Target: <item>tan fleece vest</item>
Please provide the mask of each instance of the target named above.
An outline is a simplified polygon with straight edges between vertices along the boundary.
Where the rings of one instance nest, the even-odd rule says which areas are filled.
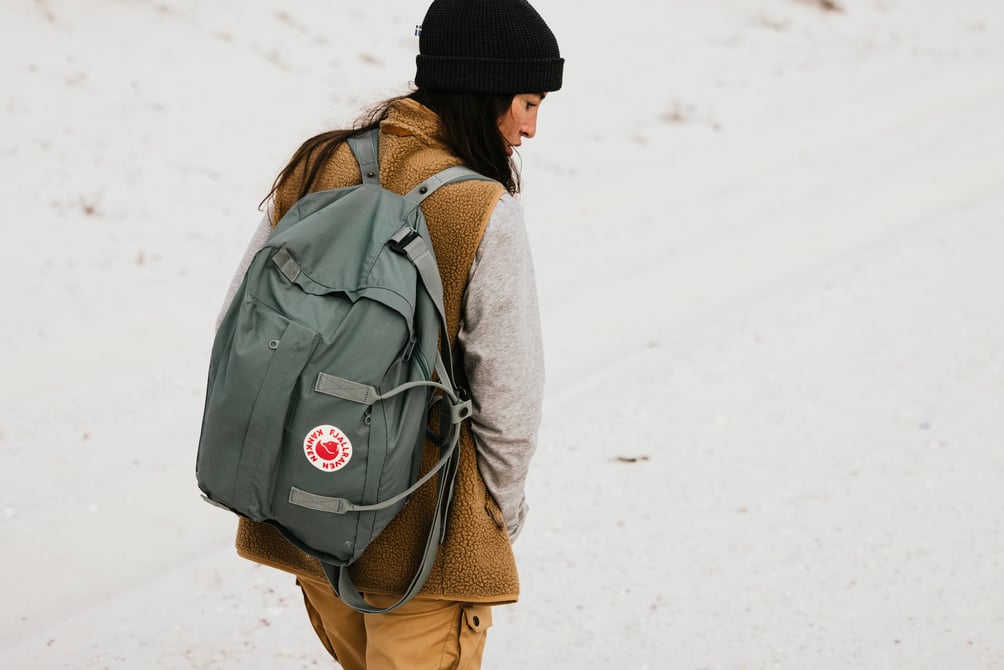
[[[519,593],[518,576],[504,521],[477,468],[474,440],[466,424],[460,438],[460,463],[446,537],[421,596],[473,602],[514,603]],[[492,210],[504,190],[498,183],[474,181],[444,186],[422,204],[442,277],[448,329],[454,341],[459,329],[463,296],[471,266]],[[461,163],[438,139],[438,116],[411,99],[395,102],[381,126],[379,160],[382,185],[398,193],[405,193],[438,171]],[[352,577],[362,592],[402,594],[416,570],[434,510],[435,478],[414,494],[406,506],[352,567]],[[294,573],[299,577],[327,582],[316,560],[289,544],[274,528],[241,518],[237,535],[237,549],[240,556]],[[314,191],[361,183],[361,174],[348,146],[343,144],[322,170]],[[292,205],[297,191],[294,177],[276,195],[276,219],[280,218]],[[437,460],[437,449],[427,444],[423,455],[422,472],[426,472]]]

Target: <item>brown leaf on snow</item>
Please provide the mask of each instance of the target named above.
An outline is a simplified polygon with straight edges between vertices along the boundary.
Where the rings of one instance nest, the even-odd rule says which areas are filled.
[[[646,461],[650,461],[650,457],[647,455],[643,455],[639,456],[618,456],[613,459],[614,461],[624,463],[634,463]]]

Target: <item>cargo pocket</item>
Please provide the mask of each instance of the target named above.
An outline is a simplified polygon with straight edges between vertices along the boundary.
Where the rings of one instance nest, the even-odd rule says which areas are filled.
[[[492,627],[492,606],[483,604],[471,604],[462,606],[462,614],[459,644],[460,652],[457,670],[480,669],[488,628]]]

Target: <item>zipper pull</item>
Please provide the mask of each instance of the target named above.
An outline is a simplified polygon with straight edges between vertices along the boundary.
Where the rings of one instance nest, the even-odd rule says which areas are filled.
[[[412,336],[412,338],[405,347],[402,359],[405,362],[409,361],[413,354],[416,344],[416,338]]]

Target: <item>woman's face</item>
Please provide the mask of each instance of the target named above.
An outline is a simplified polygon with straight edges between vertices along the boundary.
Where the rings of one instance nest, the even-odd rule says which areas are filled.
[[[520,146],[523,138],[530,138],[534,137],[536,130],[537,113],[540,105],[546,94],[540,93],[518,94],[514,97],[508,110],[503,114],[498,123],[500,131],[505,139],[507,155],[512,156],[514,147]]]

